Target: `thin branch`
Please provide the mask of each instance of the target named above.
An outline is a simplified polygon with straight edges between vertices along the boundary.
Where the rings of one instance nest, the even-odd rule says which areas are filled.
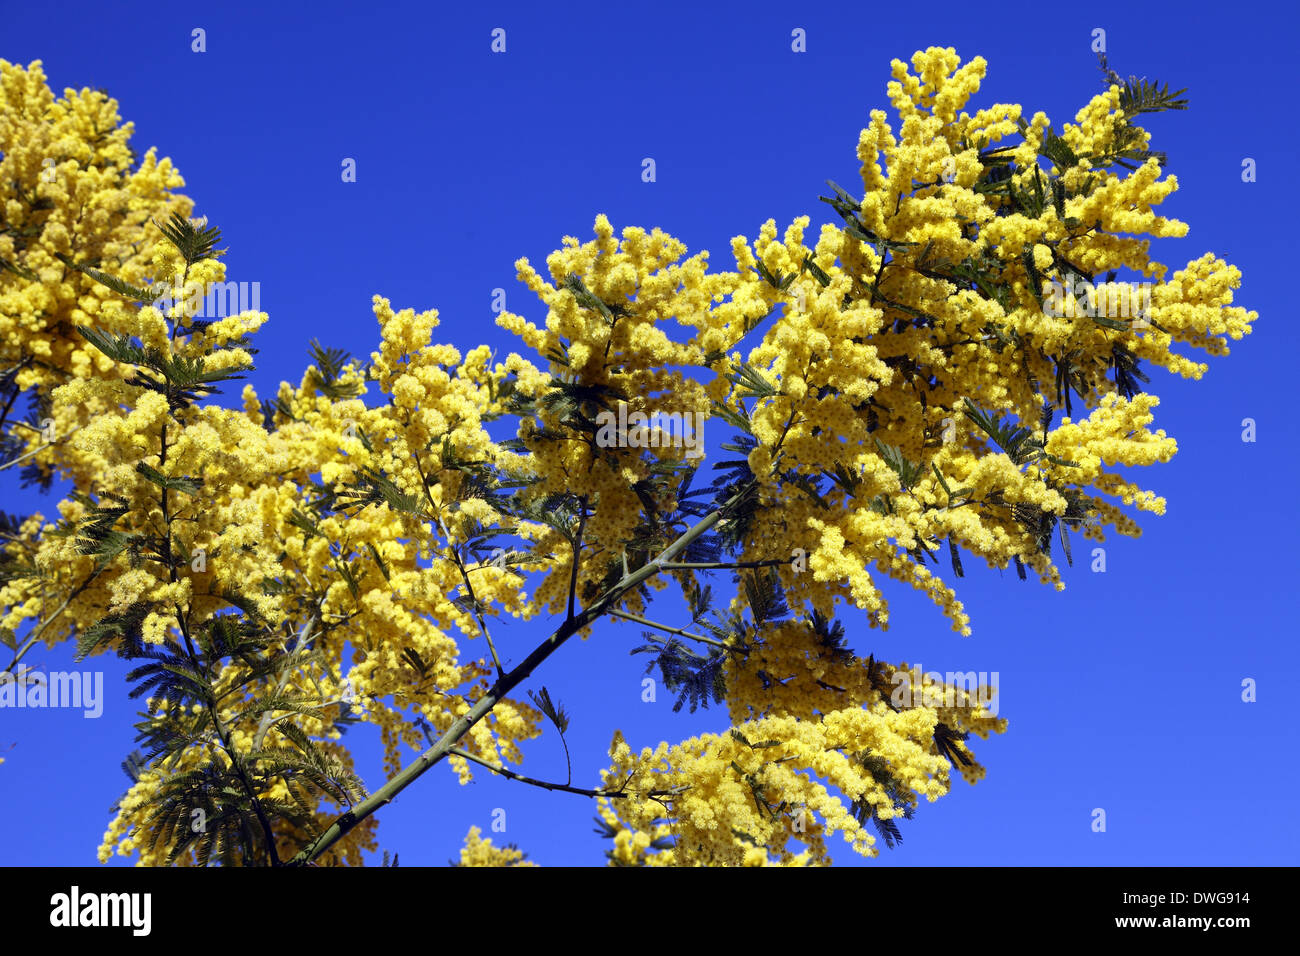
[[[6,403],[2,411],[0,409],[0,427],[2,427],[7,423],[8,415],[21,392],[16,383],[16,374],[21,365],[10,370],[6,370],[6,375],[11,371],[14,373],[15,377],[13,381],[13,394]],[[14,424],[27,424],[17,422]],[[24,360],[25,365],[28,360]]]
[[[276,849],[274,830],[243,764],[231,740],[229,732],[221,720],[214,688],[206,684],[204,688],[209,717],[222,748],[226,753],[251,803],[263,832],[272,866],[278,867],[283,864]],[[172,552],[171,529],[172,517],[170,513],[168,487],[164,484],[161,490],[161,510],[164,527],[163,556],[168,566],[170,581],[174,584],[178,579]],[[204,673],[207,669],[201,665],[190,635],[186,616],[178,603],[174,607],[178,627],[184,640],[188,659],[196,673]],[[159,471],[165,473],[168,447],[167,438],[167,419],[163,419],[160,435]]]
[[[684,791],[685,785],[680,787],[634,794],[627,791],[627,781],[617,790],[583,788],[543,781],[523,775],[504,767],[493,764],[471,753],[458,748],[454,748],[449,751],[449,755],[460,757],[480,765],[499,775],[515,781],[524,783],[551,791],[565,792],[590,797],[626,798],[633,795],[638,795],[647,797],[674,796]]]
[[[298,866],[310,864],[363,820],[371,816],[444,758],[469,729],[486,717],[505,696],[573,636],[610,611],[627,594],[658,573],[663,562],[671,562],[693,542],[714,527],[751,490],[752,484],[747,484],[731,498],[677,538],[654,560],[627,575],[574,617],[565,621],[515,668],[497,681],[473,706],[470,711],[456,719],[439,740],[367,798],[340,816],[314,840],[300,851],[288,864]]]
[[[575,597],[582,543],[587,517],[587,498],[584,494],[580,500],[581,513],[577,532],[573,547],[572,565],[568,598],[568,606],[567,615],[568,619],[572,619],[575,611]]]
[[[740,653],[746,652],[748,648],[734,646],[678,628],[658,623],[636,615],[619,610],[611,610],[611,615],[663,631],[730,651]]]
[[[460,557],[457,546],[453,543],[451,533],[442,520],[437,506],[432,499],[428,481],[420,460],[419,453],[415,451],[413,455],[426,497],[431,507],[431,514],[447,541],[447,549],[461,574],[474,615],[485,638],[499,678],[504,677],[505,673],[496,650],[479,603],[465,567]]]
[[[0,674],[12,673],[14,668],[22,658],[38,641],[45,629],[65,611],[72,602],[99,574],[101,570],[95,570],[82,583],[75,588],[58,608],[44,621],[38,626],[19,649],[15,653],[13,658]]]
[[[317,619],[314,613],[304,625],[298,635],[298,640],[293,651],[285,665],[284,670],[279,679],[273,696],[278,698],[282,694],[290,676],[306,645],[315,635],[311,633]],[[272,711],[268,710],[262,714],[251,750],[256,751],[261,749],[264,738],[274,722]]]
[[[84,427],[84,425],[79,425],[69,431],[67,435],[62,436],[54,441],[44,444],[18,457],[0,465],[0,472],[14,466],[46,450],[62,443]]]
[[[559,734],[566,758],[566,787],[572,783],[572,768],[570,752],[567,743],[565,732],[557,726],[557,731]]]
[[[712,570],[745,569],[768,567],[777,567],[790,564],[796,559],[792,557],[785,559],[772,559],[756,561],[732,562],[677,562],[665,563],[660,566],[665,570]]]
[[[0,472],[20,463],[36,455],[45,450],[54,446],[54,443],[46,443],[20,456],[0,465]]]

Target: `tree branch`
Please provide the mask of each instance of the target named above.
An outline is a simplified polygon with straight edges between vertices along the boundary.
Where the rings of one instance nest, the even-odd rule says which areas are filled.
[[[633,614],[619,610],[611,610],[610,615],[651,627],[676,635],[707,644],[726,650],[743,654],[748,649],[743,646],[734,646],[678,628],[661,624]]]
[[[44,621],[40,623],[20,648],[15,653],[11,661],[0,674],[13,673],[13,669],[31,648],[35,645],[46,628],[63,613],[77,596],[90,585],[101,571],[96,569],[81,584],[76,587],[56,610]]]
[[[703,518],[674,541],[654,560],[625,576],[592,604],[561,624],[552,635],[535,648],[521,664],[498,680],[468,712],[457,719],[438,741],[366,799],[344,814],[290,860],[288,865],[301,866],[313,862],[360,822],[375,813],[431,768],[445,758],[464,734],[491,712],[498,702],[573,636],[609,611],[627,594],[658,573],[665,562],[669,562],[719,522],[750,489],[748,483],[723,505]]]
[[[240,782],[251,803],[263,832],[272,866],[277,867],[282,865],[275,842],[274,830],[227,730],[220,718],[215,687],[205,684],[203,688],[209,716],[221,747],[225,751]],[[172,516],[170,511],[168,487],[164,484],[161,489],[161,509],[164,528],[163,556],[168,568],[170,582],[175,583],[178,579],[172,552],[171,530]],[[196,673],[203,674],[207,670],[200,663],[190,635],[186,615],[176,602],[174,607],[178,628],[184,640],[187,656]],[[159,472],[165,474],[168,447],[167,438],[167,419],[163,419],[160,435]]]
[[[523,775],[504,767],[493,764],[473,754],[458,748],[454,748],[449,751],[449,755],[460,757],[480,765],[499,775],[515,781],[524,783],[551,791],[565,792],[588,797],[626,798],[632,795],[626,790],[628,780],[618,790],[581,788],[566,784],[559,784],[540,780]],[[654,790],[640,795],[648,797],[671,796],[676,795],[685,790],[685,786],[666,790]]]
[[[580,555],[587,516],[587,499],[585,495],[580,498],[581,511],[579,525],[573,547],[573,553],[568,600],[567,618],[572,619],[574,615],[575,596],[579,567]]]
[[[499,678],[504,677],[505,673],[499,658],[466,569],[460,557],[457,546],[453,543],[451,534],[439,515],[439,511],[431,496],[427,477],[417,451],[413,455],[426,497],[431,507],[431,515],[446,538],[449,552],[461,575],[474,615],[485,638]]]
[[[301,655],[306,643],[315,636],[312,631],[317,619],[315,613],[313,613],[298,634],[298,640],[292,653],[277,683],[274,697],[279,697],[284,690],[294,666]],[[262,714],[253,742],[252,751],[260,750],[265,737],[274,722],[272,711],[268,710]]]
[[[669,562],[661,565],[664,570],[714,570],[743,569],[784,566],[793,563],[794,557],[785,559],[772,559],[756,561],[730,562]]]
[[[14,466],[34,456],[67,440],[71,435],[80,430],[84,426],[77,426],[66,435],[56,440],[42,445],[18,457],[4,463],[0,465],[0,472]]]

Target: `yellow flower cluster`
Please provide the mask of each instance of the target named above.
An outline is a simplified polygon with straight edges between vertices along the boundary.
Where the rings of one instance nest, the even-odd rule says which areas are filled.
[[[873,707],[848,707],[820,715],[820,720],[777,715],[743,723],[725,734],[694,737],[679,745],[634,753],[618,732],[611,746],[612,768],[604,773],[605,788],[624,794],[604,802],[601,814],[615,831],[614,863],[665,866],[830,865],[826,837],[838,833],[858,854],[876,856],[875,840],[847,800],[886,821],[902,814],[922,796],[932,802],[949,791],[950,762],[933,749],[937,712],[927,707],[894,711],[881,702]],[[673,846],[654,851],[652,843],[670,838]]]
[[[1205,368],[1170,349],[1173,341],[1227,355],[1224,337],[1240,339],[1258,316],[1231,304],[1240,273],[1209,253],[1164,281],[1168,268],[1149,259],[1149,237],[1182,237],[1187,226],[1154,211],[1178,186],[1152,158],[1125,176],[1105,161],[1125,123],[1118,86],[1095,97],[1057,137],[1079,160],[1067,169],[1039,159],[1051,121],[1040,111],[1023,127],[1024,141],[1006,153],[1013,163],[1008,190],[990,189],[980,154],[1018,131],[1022,107],[1001,103],[972,115],[962,111],[986,72],[982,58],[962,65],[953,50],[932,48],[894,65],[888,95],[901,120],[897,133],[877,110],[858,141],[864,196],[854,210],[859,230],[824,225],[813,249],[803,243],[810,219],[796,218],[778,242],[775,221],[764,223],[755,242],[732,240],[737,272],[690,277],[700,294],[666,309],[635,309],[629,322],[674,318],[701,331],[690,343],[708,358],[697,362],[708,398],[747,417],[756,443],[747,464],[762,486],[761,506],[749,521],[743,560],[791,560],[779,575],[791,604],[831,615],[841,600],[865,610],[873,626],[888,627],[888,606],[878,583],[887,576],[925,592],[965,635],[970,623],[953,590],[917,556],[950,541],[1000,568],[1018,560],[1060,590],[1061,573],[1037,544],[1036,520],[1091,519],[1085,535],[1140,532],[1117,503],[1162,514],[1166,501],[1109,469],[1169,461],[1177,445],[1163,430],[1149,431],[1156,397],[1124,394],[1106,375],[1120,351],[1190,378]],[[618,738],[610,785],[689,786],[693,795],[674,800],[674,825],[652,823],[663,810],[652,798],[615,798],[604,811],[607,821],[624,820],[616,840],[615,862],[751,862],[783,855],[785,823],[762,810],[745,789],[747,748],[724,738],[705,738],[633,758]],[[816,751],[798,744],[825,734],[826,715],[844,713],[866,726],[885,704],[861,665],[841,667],[817,648],[804,623],[767,627],[744,662],[727,664],[727,699],[746,739],[771,736],[790,760],[763,771],[788,805],[823,797],[788,776]],[[596,308],[581,308],[568,293],[545,287],[550,312],[545,332],[510,316],[502,321],[546,362],[562,344],[580,363],[549,363],[553,374],[585,385],[612,382],[624,364],[606,354],[609,331]],[[1124,268],[1151,280],[1150,308],[1120,327],[1079,309],[1055,315],[1043,307],[1048,277],[1060,280],[1072,305],[1077,277]],[[966,413],[971,407],[1026,427],[1044,455],[1013,454],[993,441]],[[1066,397],[1050,389],[1062,362],[1077,369],[1069,384],[1089,410],[1081,421],[1062,416],[1053,428],[1038,425],[1044,399],[1060,405]],[[933,721],[983,736],[1006,725],[985,712],[930,709]],[[592,459],[580,443],[553,443],[556,464],[541,464],[569,484]],[[576,273],[592,288],[590,268],[600,255],[589,246],[552,257],[552,274]],[[967,263],[989,274],[1008,297],[943,276],[944,263]],[[628,504],[626,486],[614,481],[582,486],[598,511],[608,495]],[[1062,199],[1034,209],[1024,196],[1056,175]],[[772,388],[764,395],[733,375],[743,359]],[[745,355],[727,352],[766,315],[761,337]],[[860,832],[837,811],[823,819],[863,848]],[[763,732],[740,722],[775,716],[798,724]],[[596,250],[609,246],[610,226],[598,219]],[[670,837],[676,848],[655,853],[650,845]],[[983,773],[974,762],[960,769],[972,781]],[[1105,301],[1114,288],[1101,283],[1093,300]],[[638,289],[655,288],[652,276],[640,275]],[[548,594],[564,593],[558,572]],[[851,797],[862,782],[843,778]],[[1126,144],[1150,140],[1141,129]]]
[[[997,688],[949,684],[905,663],[896,667],[837,653],[809,621],[769,624],[748,637],[750,652],[727,663],[726,679],[732,728],[724,735],[704,735],[672,748],[666,743],[635,755],[618,732],[611,747],[612,766],[604,775],[605,790],[621,794],[604,801],[601,812],[615,839],[611,860],[616,865],[830,865],[824,836],[837,832],[861,855],[875,856],[875,841],[863,825],[869,814],[886,821],[914,807],[922,796],[931,801],[949,792],[952,762],[935,737],[940,729],[983,737],[1006,731],[1007,721],[989,709]],[[962,744],[956,767],[969,783],[982,779],[986,770]]]
[[[402,765],[404,748],[425,746],[425,732],[442,733],[481,692],[489,669],[482,660],[463,661],[454,633],[482,638],[476,619],[458,599],[466,584],[450,553],[430,546],[433,534],[455,545],[496,516],[481,500],[458,500],[465,476],[442,466],[444,441],[466,460],[503,456],[482,428],[482,416],[503,410],[496,389],[507,370],[490,367],[487,349],[475,349],[462,361],[457,350],[428,341],[437,316],[394,311],[376,298],[382,341],[374,376],[393,401],[377,410],[362,403],[367,381],[355,363],[339,375],[330,398],[315,367],[295,386],[281,384],[276,412],[265,426],[255,390],[246,387],[241,411],[203,404],[171,413],[160,394],[128,383],[133,368],[110,360],[74,331],[77,325],[135,337],[146,348],[214,370],[246,363],[250,354],[237,344],[267,321],[264,313],[239,313],[193,333],[178,307],[129,309],[120,296],[60,261],[97,261],[101,270],[136,286],[184,280],[204,292],[226,272],[213,258],[186,265],[150,223],[192,211],[171,165],[148,154],[134,171],[114,102],[87,90],[54,100],[37,63],[25,70],[0,63],[0,179],[4,184],[4,229],[0,229],[0,319],[5,367],[19,367],[19,385],[47,393],[53,443],[37,432],[28,437],[32,463],[70,481],[75,490],[126,509],[114,530],[139,541],[168,526],[173,554],[189,555],[175,582],[157,562],[140,562],[128,547],[100,565],[72,536],[34,516],[4,550],[44,572],[0,586],[1,625],[15,632],[33,626],[48,645],[79,635],[108,616],[142,608],[141,635],[149,644],[176,638],[179,620],[195,632],[237,601],[286,634],[307,633],[312,651],[280,691],[322,703],[314,716],[296,715],[295,726],[330,747],[345,709],[381,727],[390,772]],[[439,528],[379,505],[302,528],[314,481],[342,492],[367,470],[388,472],[407,494],[429,495]],[[460,745],[488,761],[522,760],[519,743],[536,735],[540,714],[522,703],[503,701]],[[153,851],[143,801],[124,801],[103,845],[151,863],[166,859],[167,846]],[[474,573],[475,594],[494,613],[530,614],[516,569],[485,567]],[[258,683],[224,695],[220,718],[236,748],[246,752],[258,734],[258,718],[245,713],[247,700],[269,687]],[[335,845],[331,860],[354,863],[373,840],[369,822]],[[173,491],[166,506],[141,466],[197,482],[197,491]],[[169,771],[180,772],[213,758],[215,740],[198,741]],[[90,514],[85,499],[69,498],[59,505],[59,519],[74,527]],[[305,836],[286,829],[276,837],[295,853]],[[266,746],[287,745],[277,723],[267,733]],[[319,817],[326,823],[341,809],[323,805]],[[412,658],[426,669],[414,678]]]
[[[686,416],[700,429],[710,413],[710,392],[679,368],[703,365],[708,350],[726,343],[727,335],[707,321],[709,303],[731,291],[729,279],[706,276],[706,253],[678,263],[685,250],[684,244],[659,230],[624,229],[621,242],[615,239],[608,219],[603,214],[595,220],[596,241],[580,245],[572,236],[546,261],[554,284],[546,282],[524,258],[516,264],[520,280],[548,306],[544,329],[513,313],[504,312],[497,324],[519,336],[552,370],[548,377],[520,355],[511,354],[504,368],[519,375],[518,393],[540,401],[536,420],[522,419],[519,434],[529,452],[528,469],[542,479],[534,488],[538,497],[565,492],[584,497],[591,508],[583,536],[594,552],[604,552],[616,559],[641,523],[641,502],[634,487],[648,476],[651,462],[636,447],[600,446],[595,441],[556,441],[547,437],[570,426],[544,403],[554,382],[573,383],[604,391],[608,398],[603,410],[616,414],[619,401],[630,413]],[[533,606],[558,611],[567,597],[573,552],[555,531],[533,526],[535,550],[558,556],[552,571],[533,593]],[[674,339],[659,325],[675,317],[676,323],[706,329],[683,343]],[[604,575],[607,566],[587,563],[580,569],[579,588],[584,590]],[[668,459],[684,458],[685,444],[656,449]],[[606,303],[608,315],[589,304],[588,295]],[[586,294],[569,286],[568,276],[579,277]],[[742,317],[729,311],[729,321],[738,325]],[[546,358],[551,355],[564,355],[562,363]]]
[[[536,863],[525,860],[523,852],[511,846],[495,847],[491,839],[481,839],[481,832],[478,827],[471,827],[466,836],[465,845],[460,852],[459,866],[468,867],[536,867]]]
[[[18,368],[18,386],[46,391],[71,379],[114,376],[113,364],[74,331],[80,325],[139,335],[151,317],[123,309],[120,297],[66,263],[90,263],[138,287],[154,276],[153,257],[162,237],[149,221],[165,222],[171,214],[189,215],[191,201],[171,191],[184,185],[170,161],[147,151],[136,166],[129,146],[132,124],[121,124],[116,102],[98,91],[67,89],[59,99],[49,90],[40,60],[25,68],[0,59],[0,245],[0,368]],[[36,454],[28,462],[47,472],[53,464],[49,454]],[[29,452],[45,443],[40,433],[27,433]],[[157,341],[155,324],[146,341]]]

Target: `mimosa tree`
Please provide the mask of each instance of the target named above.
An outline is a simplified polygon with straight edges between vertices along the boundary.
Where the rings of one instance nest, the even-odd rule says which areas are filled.
[[[132,854],[143,864],[357,864],[376,846],[376,812],[440,762],[461,778],[491,772],[597,804],[615,865],[825,865],[832,833],[869,856],[919,804],[984,775],[970,742],[1006,730],[989,688],[935,684],[913,666],[875,660],[866,625],[888,628],[887,578],[924,591],[960,635],[972,630],[952,584],[972,557],[1060,589],[1072,535],[1140,534],[1127,508],[1163,514],[1165,501],[1115,470],[1170,460],[1176,442],[1158,429],[1142,363],[1195,379],[1208,367],[1174,350],[1176,344],[1223,356],[1257,316],[1231,304],[1240,273],[1208,252],[1174,272],[1150,258],[1149,237],[1183,237],[1188,226],[1154,211],[1177,186],[1136,119],[1186,104],[1165,88],[1116,75],[1057,133],[1046,116],[1003,103],[966,113],[986,66],[934,47],[894,66],[888,93],[899,123],[877,110],[858,141],[862,186],[824,197],[839,218],[808,238],[809,216],[732,239],[735,270],[717,271],[670,234],[596,220],[593,241],[566,238],[541,272],[520,258],[517,275],[546,308],[542,324],[507,311],[497,321],[521,343],[506,357],[435,342],[438,317],[374,300],[380,345],[365,361],[313,343],[311,367],[268,399],[244,386],[242,408],[226,408],[211,397],[250,368],[262,312],[198,318],[192,305],[225,278],[217,228],[193,219],[175,170],[149,153],[136,166],[112,100],[88,90],[53,99],[39,68],[0,63],[0,271],[5,457],[32,481],[69,483],[56,516],[7,520],[0,592],[10,676],[37,642],[75,641],[81,656],[112,650],[131,660],[142,748],[99,855]],[[568,718],[537,679],[579,657],[595,628],[633,637],[679,705],[725,707],[730,729],[651,749],[614,731],[609,765],[585,787],[522,774],[523,743]],[[367,794],[340,731],[359,720],[380,728],[389,780]],[[498,624],[507,617],[550,620],[549,634],[511,669],[500,660]],[[470,832],[463,863],[511,866],[523,858]],[[723,462],[701,454],[698,435],[722,438]],[[654,602],[689,612],[658,617]]]

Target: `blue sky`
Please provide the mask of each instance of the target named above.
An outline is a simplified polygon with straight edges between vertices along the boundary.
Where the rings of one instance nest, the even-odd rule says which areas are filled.
[[[921,808],[899,847],[867,865],[979,864],[1202,865],[1297,863],[1296,774],[1287,687],[1295,674],[1296,505],[1287,482],[1297,465],[1292,373],[1277,359],[1297,349],[1296,326],[1284,303],[1296,244],[1281,214],[1293,208],[1295,10],[1265,3],[1228,17],[1219,5],[1099,3],[1059,12],[995,14],[988,5],[732,4],[223,4],[209,12],[163,3],[57,4],[4,4],[0,57],[20,64],[41,58],[54,88],[106,87],[136,127],[135,149],[155,146],[178,165],[198,211],[224,230],[229,279],[261,282],[261,308],[269,313],[253,384],[267,397],[281,379],[299,380],[311,337],[365,356],[378,342],[370,296],[442,314],[441,339],[459,346],[519,347],[492,324],[492,290],[506,288],[508,308],[541,323],[545,310],[513,276],[520,255],[539,266],[566,234],[588,240],[599,212],[616,226],[660,227],[729,269],[729,238],[808,213],[816,229],[836,216],[818,198],[830,178],[857,192],[856,139],[872,108],[885,108],[890,61],[933,45],[988,59],[988,78],[970,108],[1011,101],[1047,113],[1058,128],[1101,88],[1091,31],[1104,28],[1112,67],[1188,89],[1191,108],[1144,122],[1181,186],[1161,209],[1191,225],[1187,238],[1155,242],[1154,257],[1176,269],[1209,249],[1242,269],[1237,302],[1261,314],[1255,330],[1196,383],[1151,370],[1158,421],[1180,444],[1172,463],[1143,470],[1141,483],[1169,500],[1166,517],[1141,515],[1143,538],[1107,541],[1107,573],[1091,573],[1078,545],[1064,594],[968,562],[959,589],[975,633],[961,639],[926,601],[893,587],[891,631],[874,633],[852,610],[841,615],[856,651],[942,670],[997,672],[1008,733],[976,747],[989,777]],[[105,669],[108,706],[98,721],[64,710],[0,713],[0,805],[11,822],[0,845],[0,864],[89,864],[126,780],[118,765],[132,746],[134,711],[114,657],[78,665]],[[470,825],[488,831],[496,808],[507,811],[505,835],[544,865],[603,863],[590,801],[481,776],[468,788],[437,767],[381,813],[380,841],[406,864],[441,864],[455,856]],[[529,686],[545,684],[570,712],[575,782],[595,786],[615,726],[637,747],[726,727],[721,711],[673,714],[669,694],[643,704],[637,629],[607,625],[548,662]],[[563,749],[552,733],[528,745],[524,773],[563,780]],[[360,727],[350,732],[367,785],[382,783],[375,735]],[[534,623],[504,629],[503,652],[519,661],[544,633]],[[54,510],[4,474],[0,492],[8,511]],[[70,650],[58,647],[27,658],[39,670],[72,669]],[[1258,681],[1258,702],[1240,701],[1244,678]],[[506,29],[506,53],[491,53],[491,30]],[[807,53],[791,52],[792,29],[807,31]],[[343,158],[356,159],[357,182],[340,181]],[[642,158],[656,159],[657,182],[641,181]],[[191,52],[192,29],[206,30],[206,53]],[[1244,158],[1257,161],[1258,181],[1241,182]],[[1256,420],[1257,441],[1242,442],[1242,419]],[[1097,807],[1107,811],[1106,833],[1090,829]]]

